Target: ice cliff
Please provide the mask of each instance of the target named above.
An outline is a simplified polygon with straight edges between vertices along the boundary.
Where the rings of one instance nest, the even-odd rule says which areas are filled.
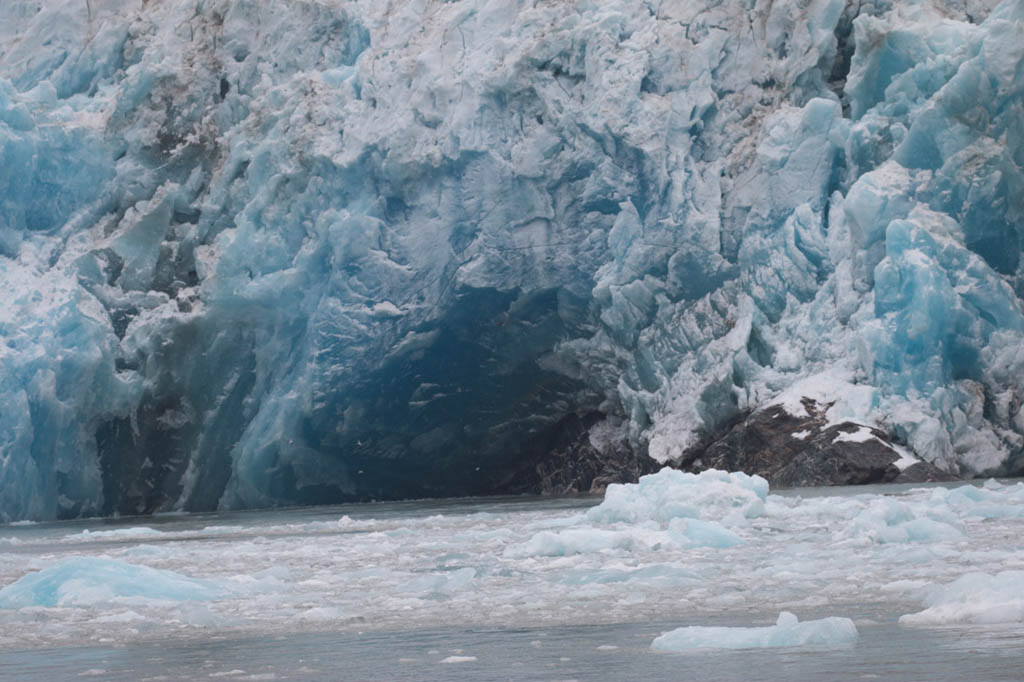
[[[590,478],[677,459],[703,435],[753,409],[810,395],[834,416],[879,428],[918,457],[958,474],[1024,469],[1024,0],[550,1],[481,0],[5,0],[0,12],[0,519],[21,519],[528,490],[545,476]]]

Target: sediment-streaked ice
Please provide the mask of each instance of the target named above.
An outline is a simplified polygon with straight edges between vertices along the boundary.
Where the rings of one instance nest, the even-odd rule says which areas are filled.
[[[227,633],[394,629],[448,626],[539,626],[640,621],[664,623],[664,631],[682,627],[754,626],[771,623],[782,610],[797,613],[805,623],[835,616],[901,624],[918,626],[955,624],[962,627],[1018,619],[1024,610],[1017,596],[1024,587],[1024,551],[1018,540],[1024,527],[1024,483],[836,490],[771,494],[759,478],[721,472],[692,475],[666,470],[631,485],[610,487],[604,499],[489,501],[452,505],[371,505],[335,510],[294,510],[217,518],[181,516],[129,527],[43,524],[0,528],[0,649]]]
[[[677,652],[698,649],[733,649],[841,645],[853,644],[857,641],[858,634],[855,624],[849,618],[833,617],[810,621],[800,622],[796,616],[789,612],[781,612],[774,626],[754,627],[719,627],[691,626],[679,628],[663,634],[653,641],[651,648],[658,651]]]

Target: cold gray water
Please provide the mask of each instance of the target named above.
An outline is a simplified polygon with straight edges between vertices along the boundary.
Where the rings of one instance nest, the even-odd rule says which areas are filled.
[[[9,526],[0,533],[0,680],[767,680],[1021,680],[1024,667],[1024,608],[1022,600],[1024,485],[1008,483],[800,490],[769,494],[741,475],[691,477],[659,474],[641,485],[612,489],[606,497],[436,501]],[[834,616],[856,625],[856,641],[721,649],[753,628],[771,629],[780,611],[793,612],[803,625]],[[651,643],[662,634],[686,626],[722,626],[711,645],[656,652]]]
[[[677,623],[629,624],[528,629],[440,629],[354,634],[308,634],[262,638],[211,638],[200,641],[137,644],[120,647],[63,648],[55,651],[17,652],[5,655],[3,679],[34,680],[299,680],[394,681],[450,680],[485,681],[513,680],[554,682],[563,680],[598,681],[651,680],[817,682],[878,679],[941,682],[1020,681],[1024,667],[1024,644],[1019,627],[992,627],[969,633],[952,628],[923,630],[903,628],[891,623],[860,626],[861,638],[856,646],[844,648],[720,651],[691,654],[655,654],[649,650],[650,639]],[[476,659],[455,663],[442,662],[452,655]]]

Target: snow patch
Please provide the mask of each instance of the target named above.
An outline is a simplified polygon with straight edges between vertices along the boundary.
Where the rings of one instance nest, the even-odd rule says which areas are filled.
[[[778,405],[794,416],[802,418],[811,417],[804,403],[804,399],[812,399],[820,409],[825,410],[825,417],[829,426],[847,421],[860,422],[868,421],[877,400],[877,389],[872,386],[852,383],[847,375],[828,372],[805,378],[792,384],[764,406],[768,407]]]

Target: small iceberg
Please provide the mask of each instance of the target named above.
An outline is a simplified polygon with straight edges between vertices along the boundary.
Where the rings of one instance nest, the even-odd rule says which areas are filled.
[[[972,624],[990,625],[1024,623],[1024,571],[1009,570],[992,575],[978,572],[967,574],[949,584],[933,586],[925,591],[924,601],[925,611],[901,616],[898,622],[902,625],[935,626]]]
[[[728,472],[712,469],[695,474],[664,468],[657,473],[642,476],[636,484],[609,484],[603,501],[585,513],[591,523],[639,523],[645,521],[665,523],[678,518],[687,518],[719,521],[733,519],[738,520],[756,518],[763,515],[765,501],[769,491],[768,481],[759,476],[750,476],[742,472]]]
[[[684,627],[662,634],[653,641],[651,648],[656,651],[679,652],[697,649],[734,649],[842,645],[852,644],[858,639],[858,632],[852,620],[841,617],[831,617],[818,620],[800,622],[793,613],[781,612],[775,625],[763,627],[712,627],[696,626]]]
[[[95,605],[121,599],[164,601],[208,600],[223,596],[223,590],[212,581],[195,579],[176,573],[115,560],[93,557],[73,557],[53,565],[41,571],[29,574],[0,590],[0,609],[17,609],[33,606],[56,607]]]

